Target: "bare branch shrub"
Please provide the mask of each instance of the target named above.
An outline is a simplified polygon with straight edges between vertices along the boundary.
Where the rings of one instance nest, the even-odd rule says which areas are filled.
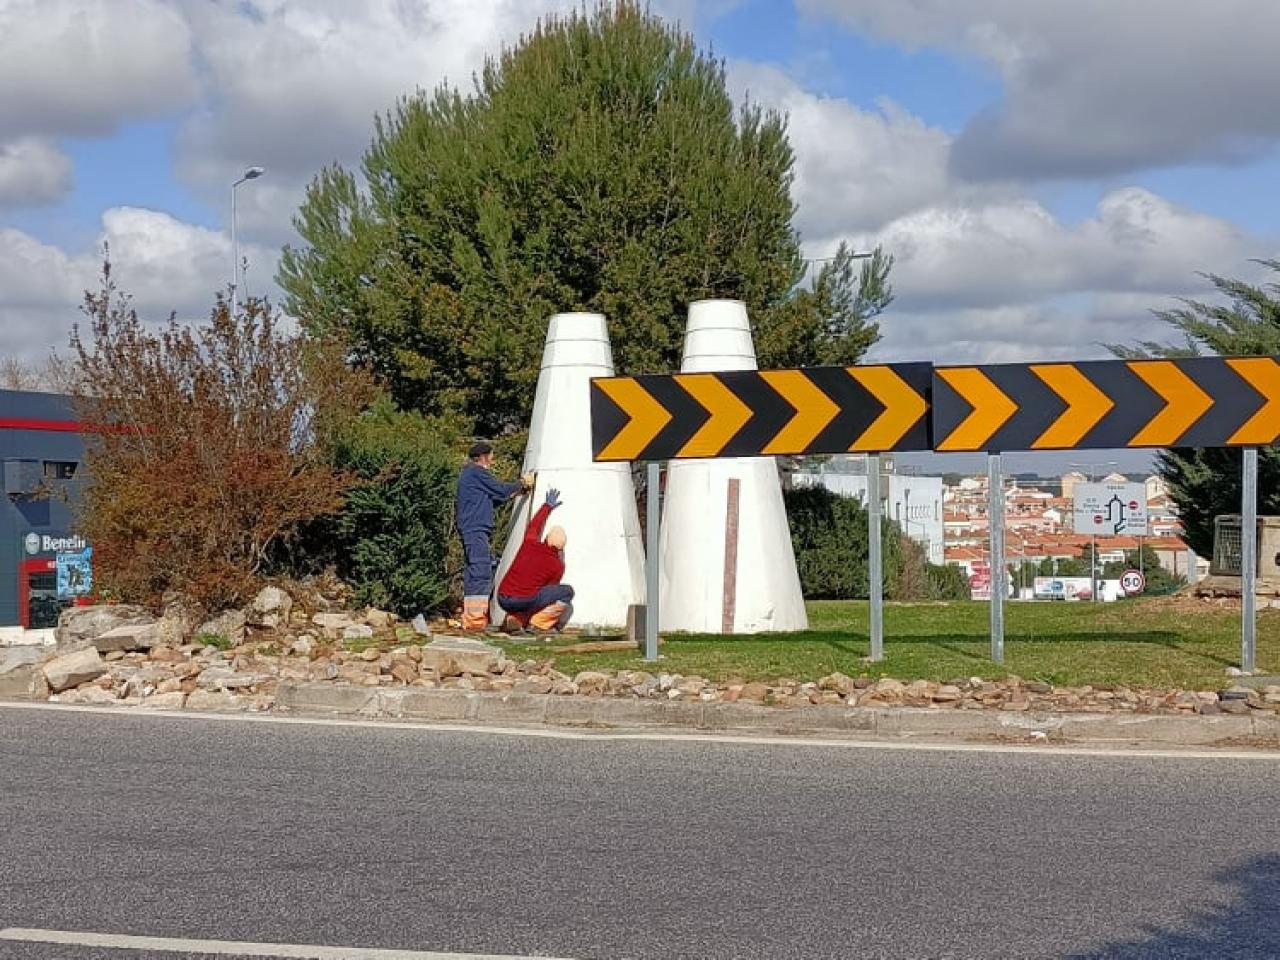
[[[237,307],[220,294],[206,326],[181,325],[174,316],[157,328],[146,326],[112,280],[108,260],[98,292],[87,292],[82,309],[88,322],[74,330],[68,383],[80,420],[88,426],[87,481],[78,507],[81,532],[94,544],[96,573],[103,587],[122,598],[155,606],[172,589],[215,609],[244,603],[254,592],[272,547],[308,520],[337,511],[353,478],[332,468],[327,448],[332,436],[367,401],[368,381],[347,367],[341,347],[311,340],[283,328],[281,316],[265,301],[253,299]]]

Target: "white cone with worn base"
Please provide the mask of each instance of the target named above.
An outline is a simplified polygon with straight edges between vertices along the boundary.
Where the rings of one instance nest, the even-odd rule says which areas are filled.
[[[671,461],[668,468],[660,538],[660,629],[706,633],[747,633],[802,630],[808,625],[775,458],[754,458]],[[690,304],[681,372],[689,373],[757,368],[746,306],[739,301],[711,300]]]
[[[614,374],[605,316],[587,313],[564,313],[550,318],[522,472],[536,474],[536,487],[528,499],[518,500],[496,578],[498,584],[509,568],[523,539],[529,518],[544,502],[548,489],[559,489],[563,505],[553,511],[546,527],[560,525],[567,533],[565,582],[575,588],[573,626],[619,627],[626,625],[629,606],[644,602],[644,557],[630,464],[592,462],[589,392],[590,378]],[[496,590],[491,612],[494,623],[502,623],[503,614],[497,602]]]

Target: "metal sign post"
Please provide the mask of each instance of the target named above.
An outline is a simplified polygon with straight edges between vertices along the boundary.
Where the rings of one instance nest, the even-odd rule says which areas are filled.
[[[645,623],[645,661],[658,661],[659,578],[658,573],[659,535],[659,502],[660,464],[654,460],[647,464],[646,515],[646,600]]]
[[[990,575],[991,579],[990,605],[991,659],[997,663],[1004,663],[1004,603],[1006,591],[1005,568],[1004,522],[1005,506],[1003,488],[1001,458],[1000,454],[989,454],[988,458]]]
[[[884,659],[883,640],[883,562],[881,536],[880,460],[879,454],[869,454],[865,459],[867,482],[868,546],[870,660],[879,661]]]
[[[1256,584],[1257,562],[1257,489],[1258,455],[1257,449],[1251,447],[1243,450],[1241,538],[1242,651],[1240,668],[1246,673],[1252,673],[1256,666]]]

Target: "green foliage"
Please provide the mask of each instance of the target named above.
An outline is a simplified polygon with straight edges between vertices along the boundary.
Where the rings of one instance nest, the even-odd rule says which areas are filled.
[[[1144,574],[1146,583],[1144,595],[1151,596],[1159,596],[1171,594],[1185,586],[1186,582],[1184,577],[1170,573],[1160,565],[1158,556],[1152,548],[1144,545],[1141,551],[1141,558],[1138,550],[1126,551],[1124,562],[1110,562],[1103,565],[1102,572],[1103,579],[1119,579],[1126,570],[1139,568]]]
[[[233,645],[231,640],[220,634],[209,632],[205,632],[197,635],[195,639],[197,643],[202,644],[207,647],[212,647],[218,650],[226,650],[231,649]]]
[[[458,458],[438,439],[438,427],[418,415],[397,412],[384,402],[358,421],[336,445],[336,465],[360,478],[327,532],[338,574],[353,587],[355,601],[409,616],[439,609],[449,596],[448,560],[451,538]]]
[[[928,599],[939,601],[954,601],[969,600],[971,595],[970,585],[962,568],[954,565],[937,565],[929,563],[925,568],[928,581]]]
[[[860,499],[840,495],[821,487],[787,491],[786,507],[803,595],[810,599],[865,599],[868,594],[868,523],[866,511]],[[897,584],[902,567],[902,549],[899,530],[891,520],[884,519],[882,530],[885,584]]]
[[[1215,275],[1207,276],[1226,301],[1213,304],[1187,299],[1180,308],[1156,312],[1157,317],[1174,327],[1183,337],[1179,344],[1143,342],[1136,346],[1110,345],[1115,355],[1127,358],[1151,356],[1186,356],[1209,353],[1225,356],[1280,354],[1280,282],[1255,285]],[[1234,449],[1183,449],[1162,450],[1157,461],[1157,471],[1168,483],[1186,530],[1186,540],[1196,553],[1206,557],[1212,554],[1214,517],[1240,513],[1242,484],[1241,452]],[[1258,512],[1262,515],[1280,513],[1280,450],[1275,446],[1259,450]],[[1280,274],[1280,260],[1256,261],[1270,270]]]
[[[278,278],[290,312],[312,334],[336,333],[352,345],[351,359],[377,372],[399,407],[441,418],[457,432],[497,436],[520,428],[529,412],[548,315],[565,310],[596,310],[609,317],[616,364],[623,373],[666,372],[678,366],[687,303],[704,298],[740,298],[751,312],[761,366],[854,362],[879,337],[873,318],[891,301],[890,257],[880,252],[860,264],[845,246],[808,278],[792,218],[793,156],[782,117],[749,104],[735,110],[721,62],[696,48],[692,37],[628,0],[552,19],[486,64],[469,95],[448,87],[406,98],[377,122],[361,175],[334,166],[316,177],[294,222],[304,244],[284,251]]]

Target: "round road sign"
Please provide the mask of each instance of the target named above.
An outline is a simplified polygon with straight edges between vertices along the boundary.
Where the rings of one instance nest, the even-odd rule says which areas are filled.
[[[1124,572],[1120,579],[1120,584],[1122,589],[1126,594],[1131,596],[1141,594],[1145,587],[1145,578],[1141,571],[1131,569]]]

